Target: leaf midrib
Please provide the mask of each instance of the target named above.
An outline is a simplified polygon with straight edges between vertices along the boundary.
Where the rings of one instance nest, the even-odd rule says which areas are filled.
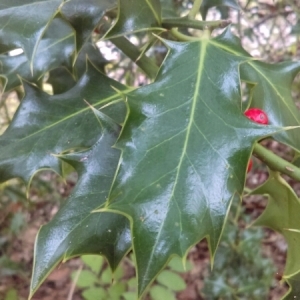
[[[187,131],[183,149],[177,168],[176,176],[174,182],[173,188],[171,194],[169,198],[169,204],[174,195],[174,194],[178,181],[178,179],[183,161],[186,154],[186,151],[190,136],[190,132],[194,119],[196,108],[197,101],[197,97],[199,93],[200,84],[203,72],[203,68],[205,57],[206,52],[206,48],[208,44],[208,40],[204,39],[199,43],[201,43],[198,69],[198,73],[196,82],[195,87],[195,91],[193,97],[191,110],[190,115],[189,122],[187,126]],[[148,278],[149,268],[153,259],[154,251],[155,250],[161,234],[165,222],[165,218],[161,224],[160,228],[155,240],[148,262],[146,270],[144,273],[144,278]]]
[[[51,124],[31,134],[26,136],[23,138],[19,139],[19,141],[22,141],[33,136],[49,129],[67,120],[88,110],[92,110],[91,109],[88,105],[87,107],[80,110],[72,114],[67,116],[68,117],[63,118],[58,121]],[[103,104],[116,99],[120,98],[120,96],[121,95],[117,94],[110,97],[103,99],[100,101],[93,104],[93,106],[97,106],[101,104]],[[130,89],[124,90],[123,93],[126,93],[132,90],[131,87]],[[120,99],[120,101],[123,101],[123,99]]]
[[[281,94],[268,78],[266,77],[264,73],[262,73],[251,61],[247,61],[249,62],[245,62],[249,65],[264,78],[267,83],[269,84],[279,97],[285,105],[291,114],[298,124],[300,124],[297,117],[295,116],[293,112],[289,106],[286,102],[284,98]],[[210,43],[214,44],[220,48],[224,50],[228,51],[228,52],[241,57],[242,56],[241,53],[237,52],[230,48],[219,43],[214,41],[210,41]],[[250,60],[254,60],[253,58]]]
[[[150,4],[150,0],[146,0],[146,2],[153,14],[158,24],[160,23],[160,19],[153,6],[151,2]]]

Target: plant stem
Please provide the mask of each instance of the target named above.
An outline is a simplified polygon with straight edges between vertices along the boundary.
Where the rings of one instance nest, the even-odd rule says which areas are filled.
[[[198,12],[199,12],[202,2],[202,0],[194,0],[194,2],[193,6],[190,11],[188,15],[189,20],[190,19],[194,19]]]
[[[275,154],[261,145],[257,143],[256,143],[253,150],[253,154],[258,158],[267,164],[270,169],[281,172],[298,181],[300,181],[300,169],[294,165],[280,157]]]
[[[177,40],[182,41],[194,41],[198,40],[199,42],[199,38],[193,37],[194,36],[189,36],[179,32],[177,29],[173,28],[170,31],[174,38],[175,37]]]
[[[116,37],[109,40],[117,47],[127,56],[139,66],[151,79],[155,78],[156,75],[158,71],[158,66],[154,63],[155,62],[146,56],[141,54],[140,50],[127,39],[128,38],[122,37]]]
[[[202,29],[207,29],[211,31],[217,28],[223,28],[229,25],[232,22],[229,20],[225,20],[209,21],[205,21],[191,20],[185,17],[183,18],[173,18],[167,19],[167,18],[162,20],[162,26],[166,28],[178,27],[191,28],[199,29],[204,30]]]
[[[121,36],[122,37],[117,37],[109,39],[113,44],[117,47],[127,56],[139,66],[146,74],[149,78],[154,79],[157,73],[159,68],[155,63],[155,62],[145,55],[144,56],[142,51],[141,51],[125,37]],[[101,33],[102,30],[105,34],[110,27],[110,24],[106,21],[104,21],[98,29]]]

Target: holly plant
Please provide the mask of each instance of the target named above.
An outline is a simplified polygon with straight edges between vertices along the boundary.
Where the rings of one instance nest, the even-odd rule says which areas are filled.
[[[48,275],[58,264],[76,256],[97,254],[105,257],[112,271],[116,270],[121,260],[130,250],[134,251],[138,286],[137,295],[140,300],[150,285],[173,256],[179,256],[184,262],[190,248],[203,239],[207,240],[212,262],[215,256],[231,205],[240,201],[243,194],[248,163],[252,153],[263,161],[271,171],[269,180],[254,192],[269,196],[269,205],[256,224],[270,227],[284,235],[288,244],[287,262],[283,278],[291,286],[284,300],[300,296],[300,220],[300,203],[298,197],[281,175],[287,175],[296,180],[300,180],[300,170],[297,165],[300,149],[300,114],[291,96],[291,85],[300,68],[300,61],[287,61],[271,64],[255,59],[242,47],[240,39],[235,36],[228,20],[205,21],[205,16],[212,6],[224,5],[237,10],[241,9],[234,0],[205,1],[194,0],[190,6],[178,7],[181,2],[169,0],[2,0],[0,4],[0,76],[3,92],[17,91],[22,100],[9,126],[0,138],[0,182],[15,178],[23,179],[29,190],[32,177],[42,169],[50,169],[63,177],[66,164],[72,166],[78,174],[78,181],[67,201],[49,223],[41,227],[36,238],[30,294],[30,299]],[[270,138],[290,147],[295,153],[295,163],[286,161],[261,145],[260,140]],[[244,112],[254,107],[267,116],[268,124],[252,121]],[[98,50],[106,51],[108,46],[120,49],[119,61],[108,62]],[[245,105],[241,82],[250,86],[249,98]],[[12,50],[21,49],[20,54],[12,56]]]

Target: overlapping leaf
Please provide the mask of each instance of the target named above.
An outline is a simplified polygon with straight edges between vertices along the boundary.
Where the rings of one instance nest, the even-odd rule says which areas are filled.
[[[59,157],[72,165],[78,173],[79,179],[75,188],[67,202],[60,210],[51,222],[41,228],[36,239],[35,250],[35,260],[31,284],[31,296],[49,273],[61,260],[65,261],[73,256],[87,254],[100,254],[106,256],[112,269],[115,270],[120,261],[128,251],[131,245],[129,222],[124,216],[110,213],[90,213],[96,208],[105,202],[117,167],[120,151],[112,148],[119,134],[119,126],[115,124],[112,120],[100,112],[96,111],[96,115],[102,126],[102,135],[92,148],[86,151],[64,155]]]
[[[259,107],[268,113],[269,123],[278,126],[300,126],[300,113],[291,95],[291,89],[292,83],[295,77],[300,70],[300,62],[285,62],[271,65],[263,62],[253,61],[241,66],[241,76],[243,80],[255,84],[252,95],[251,104],[252,107]],[[292,147],[300,151],[300,129],[296,130],[286,131],[274,136],[275,139]]]
[[[1,149],[0,158],[0,181],[4,181],[14,177],[19,177],[28,182],[34,173],[41,168],[51,168],[60,174],[61,163],[53,154],[60,153],[65,150],[76,148],[83,148],[92,146],[98,139],[101,132],[98,122],[84,100],[97,107],[97,108],[114,100],[120,99],[120,95],[113,89],[123,90],[124,86],[108,78],[97,70],[90,64],[87,71],[73,88],[64,94],[52,96],[27,83],[24,83],[25,92],[25,96],[12,122],[6,131],[0,138],[0,145]],[[118,122],[122,122],[125,115],[125,105],[121,102],[117,111],[116,107],[112,110],[109,106],[106,110],[111,117]]]
[[[106,36],[110,38],[136,32],[154,29],[155,27],[159,27],[161,20],[161,8],[159,0],[118,0],[119,7],[117,21],[111,29]]]
[[[294,78],[300,70],[300,62],[287,62],[275,64],[270,64],[254,60],[241,64],[241,79],[254,85],[252,93],[251,106],[261,108],[268,114],[269,124],[280,127],[293,126],[300,126],[300,113],[293,100],[291,94],[291,86]],[[230,33],[230,30],[227,30],[220,39],[216,39],[217,45],[227,51],[238,56],[242,56],[246,55],[246,51],[241,46],[239,40]],[[287,144],[296,149],[300,150],[300,129],[295,130],[283,131],[273,136],[273,137],[279,141]]]
[[[22,48],[30,64],[32,64],[39,44],[45,31],[59,10],[62,0],[2,0],[0,4],[0,53],[17,48]]]
[[[256,140],[275,131],[275,127],[258,125],[248,120],[241,111],[239,83],[239,64],[249,58],[236,56],[217,46],[215,40],[202,39],[201,41],[181,43],[167,42],[170,50],[155,83],[130,93],[127,98],[130,112],[117,146],[123,150],[119,171],[113,186],[108,205],[104,210],[121,212],[132,220],[133,245],[136,256],[139,287],[139,294],[143,293],[145,289],[167,262],[171,255],[184,256],[190,247],[207,236],[212,256],[216,250],[231,201],[238,198],[243,190],[246,168],[253,144]],[[219,39],[226,39],[226,34]]]
[[[179,17],[178,13],[176,11],[175,2],[172,0],[161,0],[161,9],[162,17],[166,18]]]
[[[33,62],[33,74],[30,66],[30,62],[24,53],[16,56],[0,55],[0,73],[4,78],[7,83],[5,87],[7,91],[13,89],[21,84],[20,77],[32,82],[36,82],[48,71],[61,65],[69,66],[69,69],[72,65],[72,54],[75,50],[74,45],[74,35],[72,27],[67,23],[60,19],[54,19],[49,26],[45,34],[39,43],[36,52],[35,58]]]
[[[288,249],[286,265],[283,278],[287,281],[290,286],[290,289],[284,299],[295,299],[295,297],[299,296],[300,278],[300,256],[299,252],[300,242],[300,225],[299,221],[300,209],[300,201],[295,193],[283,178],[276,172],[271,171],[267,182],[251,193],[254,194],[263,194],[268,195],[269,200],[266,209],[259,218],[255,221],[254,225],[265,226],[270,228],[282,234],[285,238],[288,244]]]
[[[63,6],[61,10],[62,15],[67,19],[76,31],[76,48],[78,52],[88,40],[96,26],[107,11],[112,9],[112,8],[116,7],[116,0],[71,0],[66,2]]]
[[[104,66],[108,63],[106,61],[97,47],[90,42],[85,43],[76,60],[75,66],[73,67],[73,71],[68,68],[64,67],[60,67],[50,71],[48,81],[52,86],[54,94],[59,94],[67,91],[73,87],[81,76],[85,73],[86,69],[86,62],[87,58],[96,68],[104,73]]]

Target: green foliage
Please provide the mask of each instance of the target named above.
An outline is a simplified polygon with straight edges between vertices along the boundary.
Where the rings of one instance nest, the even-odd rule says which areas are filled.
[[[207,300],[214,299],[245,299],[254,300],[267,299],[269,290],[273,280],[273,275],[276,271],[271,260],[263,257],[261,253],[261,241],[263,237],[263,231],[257,228],[243,229],[239,227],[236,219],[231,216],[225,228],[216,256],[212,272],[204,280],[204,287],[201,292]],[[249,219],[245,214],[240,212],[241,218],[244,222],[249,223]]]
[[[101,299],[106,300],[120,300],[118,299],[132,300],[136,299],[137,282],[136,278],[124,279],[124,271],[121,265],[112,273],[105,263],[102,257],[90,255],[80,257],[88,269],[86,269],[72,272],[72,278],[76,285],[83,290],[82,293],[83,298],[87,300]],[[184,290],[186,285],[180,273],[185,271],[179,258],[173,258],[168,265],[168,268],[160,273],[155,284],[149,289],[149,295],[151,300],[158,300],[162,299],[171,300],[176,299],[176,292]],[[190,261],[187,267],[191,268]]]
[[[11,290],[8,290],[5,296],[4,300],[17,300],[19,299],[18,296],[17,290],[13,289],[9,289]]]
[[[298,247],[300,240],[300,225],[297,219],[300,213],[300,201],[296,194],[278,172],[270,171],[270,175],[267,181],[261,186],[252,192],[254,194],[263,194],[267,195],[269,199],[267,207],[261,216],[255,221],[255,225],[259,225],[268,227],[281,233],[285,238],[288,244],[288,249],[287,258],[284,277],[287,281],[290,287],[289,292],[284,299],[294,299],[298,296],[300,291],[298,282],[300,270],[299,254]]]
[[[300,181],[300,169],[266,150],[261,154],[258,142],[267,137],[290,146],[298,156],[300,149],[300,115],[290,93],[292,83],[300,68],[298,61],[272,64],[254,60],[242,46],[240,39],[233,34],[230,27],[212,37],[210,32],[229,24],[223,20],[199,21],[194,16],[204,14],[213,6],[240,9],[234,0],[203,1],[195,0],[190,12],[167,0],[121,0],[117,2],[104,0],[47,0],[39,1],[3,0],[0,5],[0,75],[3,91],[19,90],[25,93],[10,125],[0,138],[0,182],[19,177],[29,186],[34,175],[42,169],[50,169],[63,176],[68,163],[78,174],[79,180],[71,195],[53,219],[41,228],[37,235],[30,298],[56,265],[78,255],[96,254],[105,256],[111,269],[115,273],[122,258],[132,249],[134,253],[137,273],[137,291],[139,299],[156,279],[158,283],[149,295],[154,298],[163,293],[168,297],[174,296],[174,286],[168,283],[173,276],[177,290],[185,285],[178,276],[163,270],[173,256],[185,258],[189,249],[203,238],[207,239],[212,260],[215,256],[231,206],[241,200],[244,191],[247,163],[253,151],[274,169]],[[299,232],[297,214],[288,214],[289,223],[276,221],[276,226],[262,218],[262,225],[270,226],[285,235],[290,247],[285,276],[291,287],[290,295],[296,294],[300,258],[295,254],[300,242],[289,237]],[[78,284],[86,289],[85,298],[106,295],[130,299],[131,295],[122,284],[115,283],[109,291],[101,292],[101,286],[110,283],[109,268],[98,276],[96,267],[83,271]],[[96,46],[99,40],[108,40],[140,67],[138,71],[124,71],[134,86],[124,86],[119,78],[118,68],[128,68],[119,60],[112,72],[106,75],[106,62]],[[253,123],[243,115],[248,106],[262,108],[269,115],[270,124],[266,126]],[[157,64],[153,55],[163,44],[168,50],[167,56]],[[250,98],[244,104],[241,80],[248,85]],[[11,50],[20,49],[24,53],[11,57]],[[21,220],[16,216],[13,225],[17,230]],[[139,39],[140,48],[134,45],[132,38]],[[203,31],[191,34],[193,28]],[[272,198],[273,187],[267,192]],[[137,88],[141,79],[145,85]],[[244,252],[253,260],[252,253]],[[268,216],[269,206],[263,216]]]

